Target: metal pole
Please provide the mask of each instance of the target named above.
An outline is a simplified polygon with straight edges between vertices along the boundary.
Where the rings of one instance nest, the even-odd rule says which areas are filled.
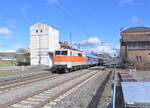
[[[72,33],[70,31],[70,45],[72,48]]]
[[[113,101],[112,104],[113,102],[113,107],[111,108],[116,108],[116,67],[114,67],[114,80],[113,93]]]

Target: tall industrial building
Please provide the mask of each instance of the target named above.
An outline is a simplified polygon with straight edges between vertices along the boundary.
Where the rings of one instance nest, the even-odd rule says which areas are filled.
[[[132,27],[130,28],[129,28],[121,32],[121,44],[120,44],[121,46],[120,51],[122,64],[124,64],[128,67],[135,67],[135,68],[144,70],[146,69],[150,69],[150,28],[146,27]]]
[[[59,41],[59,31],[56,29],[48,25],[41,23],[37,23],[33,25],[30,28],[30,42],[29,46],[30,50],[30,61],[31,65],[41,65],[52,66],[52,60],[50,58],[48,53],[52,52],[52,53],[56,50],[60,48]]]

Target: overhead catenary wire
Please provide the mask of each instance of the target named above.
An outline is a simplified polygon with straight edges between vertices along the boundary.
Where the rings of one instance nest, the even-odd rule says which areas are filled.
[[[14,18],[21,21],[21,22],[26,23],[30,23],[28,24],[32,23],[28,20],[24,19],[20,17],[16,17],[16,16],[5,11],[0,10],[0,14],[6,15],[7,16],[11,18],[13,17]]]
[[[59,11],[63,13],[61,14],[64,14],[71,22],[72,23],[78,26],[80,26],[80,30],[85,34],[87,34],[88,33],[85,28],[85,24],[83,28],[83,24],[79,23],[77,20],[73,19],[78,17],[72,15],[64,9],[62,2],[59,0],[56,1],[58,2],[53,2],[54,6],[58,9],[61,10]]]

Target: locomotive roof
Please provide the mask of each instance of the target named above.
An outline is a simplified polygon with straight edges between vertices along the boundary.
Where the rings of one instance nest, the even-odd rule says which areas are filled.
[[[65,48],[61,49],[63,48],[60,49],[55,51],[65,51],[70,50],[74,51],[83,52],[77,49],[63,49]]]

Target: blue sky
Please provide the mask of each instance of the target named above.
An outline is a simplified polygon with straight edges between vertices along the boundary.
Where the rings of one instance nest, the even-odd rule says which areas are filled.
[[[90,42],[94,40],[99,43],[95,45],[98,46],[99,50],[113,51],[112,47],[117,48],[119,47],[120,32],[120,28],[127,28],[133,26],[146,26],[150,27],[150,17],[149,13],[150,9],[150,0],[2,0],[0,4],[0,51],[8,51],[15,50],[18,48],[27,48],[29,41],[29,29],[31,25],[38,22],[42,22],[55,27],[60,30],[60,41],[69,41],[69,33],[72,32],[72,42]],[[103,42],[103,44],[100,43]]]

